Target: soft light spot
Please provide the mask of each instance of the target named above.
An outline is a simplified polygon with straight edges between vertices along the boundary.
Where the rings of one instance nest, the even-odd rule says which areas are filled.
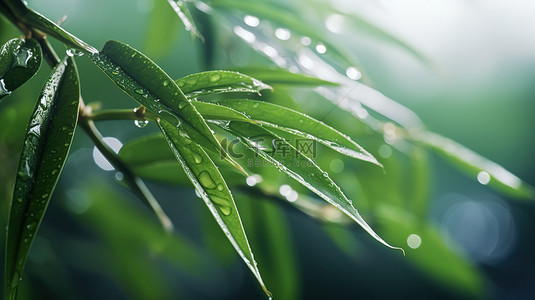
[[[239,26],[235,26],[234,29],[233,28],[235,34],[247,42],[251,43],[255,41],[256,40],[256,36],[251,32]]]
[[[281,185],[279,189],[279,193],[283,196],[285,197],[289,195],[293,189],[289,185],[285,184],[283,185]]]
[[[246,178],[246,184],[249,186],[254,186],[262,181],[262,179],[261,175],[257,174],[254,174]]]
[[[343,161],[339,159],[332,159],[330,163],[330,169],[335,173],[341,173],[344,169],[345,166]]]
[[[304,54],[300,54],[298,58],[299,62],[304,68],[308,69],[312,69],[314,66],[314,61],[308,56]]]
[[[310,38],[305,36],[306,37],[302,37],[301,40],[300,39],[302,45],[307,46],[311,44],[311,40]]]
[[[93,158],[98,167],[99,167],[104,170],[109,171],[114,170],[114,168],[106,159],[100,152],[96,147],[94,147],[93,152]],[[102,140],[116,153],[118,153],[122,146],[122,143],[117,139],[113,137],[106,137]]]
[[[298,198],[298,193],[294,190],[292,190],[286,197],[286,199],[290,202],[295,202]]]
[[[392,151],[391,147],[385,144],[384,144],[380,146],[378,151],[379,155],[383,158],[388,158],[392,155]]]
[[[278,39],[282,40],[286,40],[290,39],[291,35],[291,33],[288,29],[284,28],[277,28],[275,31],[275,35]]]
[[[491,177],[490,176],[487,172],[483,171],[482,171],[477,174],[477,180],[483,185],[487,185],[490,181]]]
[[[258,17],[250,15],[246,15],[243,20],[245,24],[251,27],[255,27],[259,25],[260,21]]]
[[[351,66],[346,69],[346,76],[351,79],[354,80],[358,80],[360,79],[362,75],[360,71],[356,68]]]
[[[407,240],[407,244],[410,248],[415,249],[419,248],[421,245],[422,241],[420,236],[416,234],[412,234],[408,236]]]
[[[315,48],[318,53],[320,54],[324,54],[326,51],[327,50],[325,45],[322,43],[318,43]]]
[[[325,22],[325,25],[328,30],[334,33],[338,33],[341,32],[344,27],[344,23],[345,19],[342,15],[336,14],[332,14],[327,17],[327,18]]]

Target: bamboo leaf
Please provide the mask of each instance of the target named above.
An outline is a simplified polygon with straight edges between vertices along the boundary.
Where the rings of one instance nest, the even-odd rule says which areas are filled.
[[[24,1],[6,1],[6,4],[17,17],[22,20],[28,25],[32,27],[40,30],[60,40],[70,46],[90,53],[98,53],[97,49],[88,44],[66,31],[55,23],[38,13],[27,7]]]
[[[265,66],[249,66],[240,68],[237,71],[241,72],[258,79],[267,84],[271,85],[312,86],[337,86],[340,84],[299,73],[293,73],[285,69]]]
[[[153,8],[149,15],[149,18],[146,31],[144,45],[144,52],[149,56],[155,58],[161,58],[170,53],[173,46],[178,40],[181,34],[177,20],[177,16],[174,11],[170,10],[168,4],[163,1],[153,1]]]
[[[285,173],[297,181],[329,203],[337,208],[356,222],[375,239],[387,247],[395,249],[403,250],[392,246],[387,243],[378,235],[372,229],[360,215],[353,205],[351,200],[346,197],[338,185],[331,180],[327,173],[323,171],[309,158],[289,143],[267,130],[255,124],[235,122],[230,122],[229,126],[224,128],[234,135],[248,148],[256,153],[261,157],[274,165],[281,171]]]
[[[305,138],[319,142],[336,151],[347,156],[366,161],[382,166],[375,158],[375,157],[358,144],[345,135],[333,128],[309,116],[294,110],[281,106],[265,102],[245,99],[229,99],[219,102],[223,105],[238,111],[242,112],[250,118],[261,123],[261,124]]]
[[[203,149],[197,144],[187,138],[185,132],[181,131],[177,132],[172,124],[167,123],[165,120],[161,120],[158,124],[176,158],[179,162],[192,183],[203,199],[219,225],[233,246],[252,272],[268,296],[272,297],[263,282],[255,261],[244,230],[241,221],[239,214],[230,191],[226,183],[217,167]]]
[[[19,163],[12,204],[8,230],[6,258],[6,299],[14,299],[29,251],[43,217],[67,156],[77,121],[80,92],[77,70],[74,61],[71,57],[67,57],[58,64],[52,72],[41,93],[28,127]]]
[[[264,90],[271,90],[272,88],[268,85],[252,77],[237,72],[218,70],[216,71],[210,71],[193,74],[187,76],[176,80],[176,83],[188,97],[193,98],[226,93],[259,93]]]
[[[17,38],[7,41],[0,49],[0,100],[4,97],[8,95],[34,76],[39,69],[41,64],[42,56],[41,49],[38,43],[32,39],[23,39]]]
[[[108,41],[101,52],[91,56],[92,61],[118,86],[131,97],[164,120],[185,131],[195,141],[215,153],[220,153],[239,169],[241,167],[228,157],[202,117],[174,81],[158,66],[146,56],[128,45],[117,41]]]
[[[167,142],[161,134],[145,136],[135,139],[123,145],[118,154],[123,161],[128,164],[134,173],[143,178],[156,181],[185,186],[190,186],[191,184],[188,178],[180,166],[176,164],[176,159]],[[241,173],[236,172],[236,169],[227,165],[222,165],[220,170],[225,176],[228,185],[241,185],[245,184],[245,179]]]
[[[186,31],[190,31],[192,36],[196,36],[203,41],[205,40],[198,30],[192,17],[187,5],[186,1],[178,0],[180,1],[168,0],[169,4],[176,13],[181,20],[184,25]]]
[[[535,199],[535,189],[501,166],[496,163],[485,158],[452,140],[432,132],[420,132],[412,135],[411,138],[420,144],[432,150],[451,162],[461,170],[467,174],[472,178],[476,178],[481,184],[488,185],[508,195],[519,198],[531,199]]]

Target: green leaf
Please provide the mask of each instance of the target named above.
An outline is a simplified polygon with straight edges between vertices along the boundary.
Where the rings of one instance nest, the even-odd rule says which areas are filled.
[[[485,158],[450,139],[431,132],[420,132],[414,133],[411,137],[414,141],[432,150],[450,161],[462,171],[472,178],[476,179],[481,183],[492,187],[506,194],[514,197],[535,200],[535,189],[501,166],[496,163]]]
[[[288,175],[297,181],[329,203],[337,208],[356,222],[375,239],[386,246],[395,249],[403,249],[390,246],[378,235],[373,230],[363,219],[353,205],[351,200],[346,197],[338,185],[331,180],[327,173],[321,170],[313,161],[291,145],[291,144],[258,125],[248,123],[230,122],[229,126],[224,128],[234,135],[248,148],[256,153],[261,157],[274,165],[280,170]]]
[[[22,20],[28,25],[32,27],[40,30],[56,38],[70,46],[89,53],[98,53],[98,50],[66,31],[55,23],[38,13],[28,8],[23,1],[7,1],[6,4],[17,17]]]
[[[203,149],[197,144],[185,137],[185,132],[181,131],[177,132],[173,125],[161,120],[158,124],[174,154],[192,183],[203,199],[219,225],[233,246],[252,272],[264,290],[267,295],[271,297],[270,293],[265,286],[263,282],[255,261],[242,225],[240,217],[233,198],[227,185],[217,167]]]
[[[251,66],[239,68],[237,71],[247,74],[262,81],[263,82],[270,85],[280,85],[303,86],[337,86],[340,84],[337,83],[298,73],[293,73],[285,69],[278,68],[274,67],[264,66]]]
[[[0,100],[4,97],[8,95],[27,81],[32,78],[39,69],[41,64],[42,56],[41,49],[37,41],[30,39],[23,39],[17,38],[15,39],[11,39],[0,48]]]
[[[271,90],[272,88],[268,85],[252,77],[237,72],[229,71],[217,70],[215,71],[210,71],[193,74],[187,76],[176,80],[176,83],[189,98],[194,98],[225,93],[259,93],[264,90]]]
[[[68,153],[77,121],[80,94],[80,90],[77,70],[74,61],[71,57],[67,57],[56,66],[41,92],[33,114],[29,123],[19,163],[12,204],[8,230],[6,257],[6,299],[14,299],[29,251],[45,212]]]
[[[161,134],[142,136],[123,145],[118,154],[123,161],[128,164],[134,173],[143,178],[156,181],[185,186],[191,186],[191,183],[181,167],[176,163],[176,159],[167,142]],[[245,182],[244,176],[240,173],[236,172],[236,169],[227,165],[222,165],[220,170],[225,176],[228,185],[243,185]]]
[[[184,25],[186,31],[190,31],[192,36],[196,36],[203,41],[205,40],[198,30],[192,17],[187,5],[186,1],[178,0],[180,1],[168,0],[169,4],[176,13],[181,20]]]
[[[373,156],[358,144],[345,135],[333,128],[309,116],[294,110],[281,106],[261,101],[237,99],[230,99],[219,102],[223,105],[238,111],[242,112],[250,118],[263,124],[301,137],[319,142],[336,151],[347,156],[366,161],[382,166]]]
[[[158,66],[146,56],[128,45],[117,41],[108,41],[101,52],[91,56],[92,61],[118,86],[131,97],[164,120],[185,131],[193,140],[216,153],[220,153],[238,168],[240,167],[228,157],[202,117],[174,81]]]

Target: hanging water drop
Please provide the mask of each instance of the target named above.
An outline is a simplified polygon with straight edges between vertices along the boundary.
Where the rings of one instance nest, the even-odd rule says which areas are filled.
[[[82,54],[84,53],[76,49],[71,48],[66,50],[66,54],[71,57],[80,56],[84,55]]]
[[[31,58],[33,54],[30,49],[22,47],[19,47],[13,52],[14,58],[13,62],[12,67],[24,67],[24,68],[28,67],[28,63]]]
[[[5,83],[4,79],[0,79],[0,97],[5,96],[11,94],[11,91],[8,90],[5,84]]]
[[[135,126],[139,128],[143,128],[147,126],[149,122],[148,120],[135,120],[134,122]]]

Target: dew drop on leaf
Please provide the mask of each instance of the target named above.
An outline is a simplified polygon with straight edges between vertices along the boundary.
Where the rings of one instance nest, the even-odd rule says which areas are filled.
[[[166,79],[163,83],[164,88],[165,87],[169,85],[169,81],[167,80]]]
[[[143,89],[135,89],[135,93],[142,95],[144,94],[144,93]]]
[[[199,173],[198,176],[199,181],[203,187],[208,189],[212,189],[216,188],[216,184],[215,183],[208,172],[207,171],[203,171]]]
[[[135,120],[134,122],[135,126],[139,128],[143,128],[147,126],[149,122],[148,120]]]
[[[216,73],[216,74],[211,75],[210,77],[210,81],[212,82],[216,82],[220,80],[222,78],[221,75]]]
[[[188,104],[187,101],[181,100],[178,105],[178,108],[181,109],[183,108]]]

